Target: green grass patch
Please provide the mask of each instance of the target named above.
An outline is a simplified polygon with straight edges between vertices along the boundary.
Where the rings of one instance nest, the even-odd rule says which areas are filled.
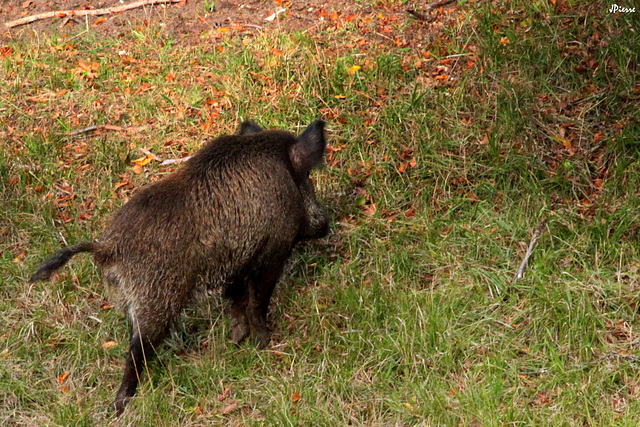
[[[0,422],[10,425],[101,425],[110,421],[107,409],[119,385],[128,336],[123,315],[106,305],[98,273],[87,259],[77,258],[51,283],[26,284],[38,261],[64,245],[98,237],[112,214],[141,187],[180,167],[152,162],[136,170],[131,162],[148,150],[163,159],[181,158],[196,151],[207,138],[236,131],[241,119],[253,119],[265,127],[298,131],[319,116],[328,120],[331,145],[326,168],[313,173],[318,193],[335,219],[330,237],[298,247],[272,301],[270,320],[274,333],[271,350],[260,352],[247,343],[236,349],[228,340],[229,322],[219,295],[206,296],[181,319],[122,419],[134,425],[505,425],[636,425],[640,411],[639,292],[640,115],[638,14],[609,14],[604,3],[538,2],[461,3],[458,17],[434,36],[429,46],[361,43],[363,31],[376,23],[354,20],[335,30],[289,34],[281,31],[206,33],[199,44],[183,45],[151,26],[128,32],[119,39],[98,39],[87,32],[72,38],[53,35],[10,43],[13,54],[0,59],[0,240]],[[536,226],[547,220],[524,279],[513,280]],[[71,135],[66,133],[95,125],[121,127]],[[410,20],[393,24],[410,31]]]

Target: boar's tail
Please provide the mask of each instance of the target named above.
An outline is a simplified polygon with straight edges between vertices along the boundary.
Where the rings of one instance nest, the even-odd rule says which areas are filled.
[[[36,273],[30,278],[29,282],[33,283],[40,280],[48,280],[54,272],[63,266],[76,254],[82,252],[95,252],[99,250],[100,246],[97,242],[85,241],[65,248],[61,250],[40,265]]]

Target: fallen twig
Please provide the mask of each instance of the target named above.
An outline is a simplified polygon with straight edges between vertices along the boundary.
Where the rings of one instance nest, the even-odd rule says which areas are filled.
[[[443,0],[436,2],[432,3],[429,5],[427,5],[426,10],[436,9],[447,5],[453,3],[458,0]]]
[[[161,165],[167,165],[172,164],[181,163],[190,159],[193,156],[188,156],[183,158],[171,159],[165,160],[161,162]]]
[[[408,9],[405,11],[420,21],[430,22],[435,20],[436,18],[437,17],[432,17],[428,15],[416,11],[414,10]]]
[[[134,126],[127,126],[105,125],[93,125],[88,127],[65,133],[66,136],[74,136],[80,134],[97,130],[123,131],[130,131],[128,132],[144,129],[144,126],[132,127]]]
[[[93,16],[111,14],[117,13],[144,6],[166,3],[177,3],[182,0],[144,0],[118,6],[100,9],[90,10],[68,10],[54,11],[33,15],[4,23],[9,28],[27,24],[40,20],[58,17],[62,18],[72,16],[84,16],[89,15]]]
[[[432,22],[436,20],[438,16],[431,16],[427,13],[427,14],[416,11],[415,10],[407,9],[406,12],[410,14],[414,17],[420,21],[428,22]],[[432,3],[426,6],[425,13],[430,11],[447,5],[453,3],[458,0],[442,0],[437,2]]]
[[[527,250],[523,260],[519,268],[518,268],[516,276],[514,281],[523,278],[527,265],[529,259],[532,254],[536,244],[537,240],[546,224],[544,220],[540,222],[533,235]]]

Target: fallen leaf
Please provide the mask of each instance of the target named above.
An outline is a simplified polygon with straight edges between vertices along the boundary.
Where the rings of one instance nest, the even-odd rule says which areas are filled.
[[[141,152],[147,155],[147,157],[151,156],[152,159],[156,161],[162,161],[162,159],[152,153],[148,150],[144,148],[138,148]]]
[[[500,42],[503,46],[504,45],[510,44],[510,42],[508,38],[506,37],[501,37]]]
[[[594,143],[596,143],[604,139],[605,139],[605,135],[603,133],[599,132],[594,135]]]
[[[24,260],[26,253],[25,251],[21,251],[19,255],[14,258],[13,261],[15,263],[22,263],[23,259]]]
[[[136,174],[141,174],[143,171],[141,166],[137,164],[135,164],[132,168],[133,172]]]
[[[148,154],[145,156],[132,161],[132,163],[135,163],[136,165],[143,166],[147,165],[155,157],[151,154]]]
[[[58,380],[60,384],[64,383],[67,378],[69,377],[70,373],[71,372],[66,371],[65,372],[61,374],[58,376]]]
[[[117,342],[113,341],[108,341],[102,344],[102,348],[106,350],[117,346],[118,345]]]
[[[280,14],[286,11],[286,9],[284,8],[279,7],[273,14],[266,18],[264,19],[267,21],[272,21]]]
[[[294,392],[292,396],[292,401],[294,402],[298,402],[301,398],[300,394],[298,392]]]
[[[100,309],[107,310],[112,309],[115,307],[109,303],[106,299],[104,299],[100,307],[102,308]]]
[[[375,215],[377,209],[376,205],[372,203],[371,205],[364,209],[364,213],[371,216]]]
[[[350,73],[348,74],[353,74],[359,70],[361,69],[361,67],[356,65],[350,68],[348,72]]]
[[[233,411],[238,407],[238,403],[235,401],[234,401],[222,409],[221,412],[222,415],[225,415]]]
[[[107,18],[101,17],[97,19],[94,23],[94,25],[97,25],[107,20],[105,19]]]
[[[13,50],[11,47],[7,46],[2,46],[4,47],[0,48],[0,57],[6,57],[8,58],[12,56],[13,54]]]
[[[230,396],[230,387],[226,387],[223,392],[223,393],[218,396],[218,400],[222,402],[223,401]]]

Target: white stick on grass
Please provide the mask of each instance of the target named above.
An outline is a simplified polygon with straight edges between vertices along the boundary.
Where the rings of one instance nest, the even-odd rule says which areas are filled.
[[[533,235],[525,255],[523,260],[519,267],[514,281],[520,279],[524,277],[525,272],[529,259],[532,254],[538,239],[540,236],[542,231],[546,225],[546,221],[541,221],[535,231]]]
[[[182,0],[143,0],[119,6],[92,10],[64,10],[47,12],[29,16],[4,23],[9,28],[10,28],[34,22],[39,20],[57,17],[65,17],[78,16],[93,15],[95,16],[100,15],[113,14],[148,5],[168,3],[177,3]]]

